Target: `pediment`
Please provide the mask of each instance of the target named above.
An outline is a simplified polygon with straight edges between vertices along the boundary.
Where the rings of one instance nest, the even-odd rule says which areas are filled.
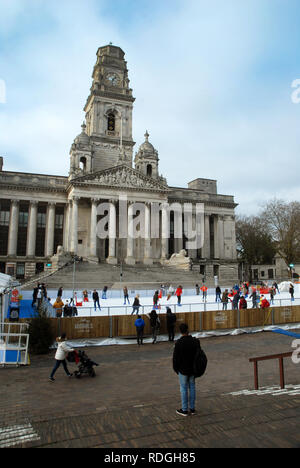
[[[167,186],[161,182],[146,176],[138,171],[126,165],[121,165],[94,173],[81,176],[71,180],[70,183],[75,186],[83,186],[116,187],[124,189],[130,189],[132,190],[169,192],[170,190]]]

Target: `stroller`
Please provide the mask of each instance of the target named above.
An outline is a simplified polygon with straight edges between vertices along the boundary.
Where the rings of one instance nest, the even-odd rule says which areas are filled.
[[[74,351],[69,353],[67,358],[68,362],[74,362],[79,365],[78,366],[78,371],[75,371],[74,374],[76,378],[80,378],[82,374],[87,374],[91,377],[95,377],[96,375],[95,371],[93,366],[98,366],[98,364],[93,361],[88,357],[84,351]]]

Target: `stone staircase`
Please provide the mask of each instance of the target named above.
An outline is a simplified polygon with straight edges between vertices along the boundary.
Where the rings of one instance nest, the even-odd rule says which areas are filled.
[[[171,284],[175,287],[180,284],[185,288],[189,287],[194,288],[196,283],[202,284],[202,275],[195,271],[182,271],[163,266],[158,264],[150,266],[140,265],[131,266],[127,265],[117,266],[102,263],[96,264],[92,264],[87,262],[75,263],[75,276],[73,265],[69,265],[50,275],[43,275],[43,280],[36,276],[36,282],[40,281],[46,283],[48,289],[57,289],[60,285],[65,289],[73,289],[73,277],[74,279],[74,289],[91,289],[95,288],[100,289],[107,285],[111,289],[120,289],[125,285],[131,289],[154,289],[158,287],[162,284]],[[35,279],[31,278],[30,282],[25,284],[23,289],[31,289],[35,283]],[[205,284],[209,287],[214,287],[214,280],[208,280]]]

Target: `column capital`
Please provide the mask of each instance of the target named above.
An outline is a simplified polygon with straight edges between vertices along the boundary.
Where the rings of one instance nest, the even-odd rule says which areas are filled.
[[[11,201],[11,205],[14,206],[18,206],[20,202],[20,200],[18,199],[12,199]]]
[[[100,202],[100,198],[93,197],[90,199],[92,204],[96,204]]]
[[[30,200],[30,206],[37,206],[39,202],[38,200]]]
[[[54,208],[56,206],[56,202],[50,201],[49,203],[48,201],[48,205],[50,208]]]
[[[80,197],[78,196],[73,196],[71,200],[72,200],[73,203],[78,203],[80,199]]]

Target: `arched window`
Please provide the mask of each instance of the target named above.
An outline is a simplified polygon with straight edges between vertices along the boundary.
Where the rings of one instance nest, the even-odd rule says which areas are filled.
[[[107,127],[108,131],[114,132],[115,130],[115,115],[113,113],[109,113],[108,116],[108,125]]]
[[[152,177],[152,166],[153,165],[149,164],[147,166],[147,175],[148,177]]]
[[[81,168],[84,172],[86,171],[87,161],[85,157],[81,157],[80,160],[80,170]]]

